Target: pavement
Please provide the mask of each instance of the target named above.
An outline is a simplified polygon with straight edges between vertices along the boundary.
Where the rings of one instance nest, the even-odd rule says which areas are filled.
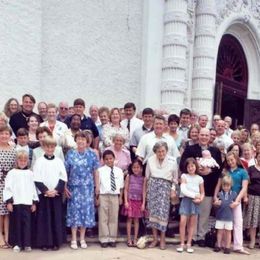
[[[64,245],[59,251],[50,251],[44,252],[35,248],[32,252],[27,253],[23,252],[15,253],[10,249],[0,249],[0,260],[74,260],[144,260],[156,260],[160,259],[165,260],[171,260],[175,259],[182,260],[215,260],[223,259],[227,260],[254,259],[260,259],[260,248],[250,250],[251,255],[247,256],[232,252],[229,256],[222,253],[215,253],[209,248],[204,248],[194,247],[195,250],[193,254],[188,254],[187,252],[177,253],[176,250],[177,245],[168,242],[166,250],[160,250],[159,248],[149,249],[148,248],[144,249],[130,248],[125,245],[125,243],[118,243],[116,248],[102,248],[96,243],[88,243],[88,249],[71,250],[68,245]]]

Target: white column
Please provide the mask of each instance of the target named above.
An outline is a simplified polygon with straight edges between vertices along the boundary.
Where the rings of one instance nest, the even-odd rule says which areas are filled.
[[[162,70],[161,72],[162,57],[163,31],[164,0],[145,0],[143,7],[143,33],[142,56],[142,61],[141,100],[141,105],[143,108],[146,107],[159,108],[160,104],[160,98],[161,78]]]
[[[191,99],[192,109],[200,114],[207,114],[211,118],[212,114],[214,99],[215,77],[215,55],[216,51],[214,48],[215,44],[216,28],[216,11],[215,0],[198,0],[196,10],[196,25],[194,50],[193,73],[192,92]]]
[[[187,0],[165,0],[164,32],[163,49],[162,77],[161,98],[161,107],[166,109],[172,113],[178,113],[183,108],[184,104],[184,99],[185,93],[187,89],[187,77],[186,73],[187,67],[187,60],[186,55],[188,43],[187,41],[188,5]]]

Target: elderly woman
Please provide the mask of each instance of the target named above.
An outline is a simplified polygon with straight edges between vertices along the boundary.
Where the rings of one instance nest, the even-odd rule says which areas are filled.
[[[6,103],[4,107],[4,111],[5,115],[9,118],[14,114],[17,112],[19,112],[21,110],[21,106],[19,104],[18,100],[15,98],[10,98]]]
[[[152,227],[153,239],[152,243],[148,246],[151,248],[156,247],[158,243],[158,231],[162,232],[161,233],[160,238],[160,248],[165,250],[165,233],[167,228],[170,206],[170,198],[173,194],[175,190],[175,185],[177,182],[178,174],[177,167],[177,163],[175,158],[168,155],[167,156],[168,146],[166,142],[161,141],[154,144],[153,150],[155,154],[151,156],[148,160],[146,170],[146,178],[148,182],[148,191],[147,195],[149,218],[149,226]]]
[[[58,145],[61,145],[61,140],[64,134],[68,129],[68,128],[66,124],[57,120],[57,107],[53,104],[49,104],[47,110],[47,121],[43,122],[40,126],[45,126],[49,128]]]
[[[129,133],[127,128],[121,126],[120,123],[121,119],[120,110],[117,108],[113,108],[110,112],[110,124],[105,125],[103,129],[103,143],[105,147],[107,147],[111,146],[113,142],[112,141],[114,135],[118,133],[122,135],[124,138],[126,143],[128,143],[129,139]]]
[[[241,144],[241,134],[240,130],[236,130],[234,131],[233,131],[231,135],[231,139],[233,140],[234,144]]]
[[[99,165],[98,159],[95,153],[89,147],[90,140],[84,131],[76,133],[75,137],[75,141],[77,145],[77,149],[72,149],[67,153],[65,165],[68,175],[68,181],[66,190],[66,194],[68,198],[67,211],[67,226],[71,228],[72,233],[71,246],[72,249],[77,249],[77,234],[78,226],[80,229],[80,248],[87,248],[87,245],[85,241],[85,236],[86,228],[91,228],[95,226],[95,217],[94,194],[94,174]]]
[[[125,140],[123,136],[120,134],[115,134],[112,140],[113,144],[109,147],[105,149],[107,150],[111,150],[114,152],[115,158],[115,166],[116,166],[122,169],[124,173],[127,173],[128,166],[130,165],[131,161],[130,152],[125,148],[124,147]]]

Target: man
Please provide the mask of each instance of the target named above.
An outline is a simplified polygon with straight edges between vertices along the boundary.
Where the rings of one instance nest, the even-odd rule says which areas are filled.
[[[191,112],[189,109],[185,108],[180,111],[180,125],[177,132],[181,136],[183,140],[187,140],[188,137],[187,137],[190,126]]]
[[[200,203],[200,214],[198,220],[197,241],[200,247],[205,246],[205,236],[208,230],[208,221],[212,205],[215,188],[218,182],[218,178],[220,177],[221,173],[221,168],[200,168],[200,174],[204,180],[205,196],[204,200]],[[184,151],[181,157],[180,164],[180,172],[185,173],[186,171],[185,166],[185,162],[187,158],[192,157],[196,159],[202,157],[202,150],[209,150],[212,156],[217,162],[221,167],[222,165],[221,154],[218,148],[209,146],[210,134],[210,129],[202,128],[199,133],[199,143],[191,146],[187,146]]]
[[[91,131],[93,135],[93,147],[94,149],[98,149],[99,139],[99,135],[98,130],[95,124],[90,117],[88,117],[84,114],[85,108],[85,102],[83,99],[79,98],[78,98],[74,100],[74,106],[75,114],[79,114],[81,117],[81,130],[87,130],[85,129],[91,130]],[[70,128],[70,118],[67,118],[65,122]]]
[[[216,113],[213,117],[212,126],[213,128],[217,128],[216,127],[217,122],[221,120],[221,116],[217,114]]]
[[[231,135],[233,131],[230,127],[231,127],[232,123],[232,118],[228,116],[227,115],[224,119],[225,123],[226,131],[225,129],[225,134],[230,137],[231,137]]]
[[[153,131],[154,112],[153,109],[149,108],[145,108],[142,112],[142,116],[143,122],[144,122],[142,127],[136,129],[133,133],[132,137],[130,141],[130,147],[134,155],[136,152],[136,150],[142,136],[152,131]]]
[[[232,143],[233,145],[233,140],[228,136],[225,133],[225,122],[224,120],[220,120],[216,123],[216,127],[215,127],[217,135],[215,140],[214,143],[217,147],[219,143],[224,145],[225,152],[226,152],[228,148]]]
[[[45,102],[39,102],[37,107],[38,111],[39,114],[43,121],[46,121],[47,119],[47,103]]]
[[[62,101],[59,103],[58,110],[57,120],[64,123],[69,116],[68,111],[69,113],[69,106],[67,102],[63,101]]]
[[[95,105],[91,105],[89,109],[89,113],[90,117],[98,128],[99,124],[100,126],[101,124],[98,114],[99,114],[99,108]]]
[[[176,158],[178,158],[180,155],[179,151],[177,147],[174,139],[168,134],[164,133],[165,128],[166,124],[165,119],[163,116],[155,116],[154,123],[154,129],[153,131],[142,136],[136,150],[136,156],[138,156],[143,162],[145,165],[147,161],[150,156],[154,154],[153,149],[154,146],[156,142],[160,141],[164,141],[167,143],[168,147],[168,154]]]
[[[16,134],[18,129],[20,128],[24,128],[28,129],[28,121],[30,116],[32,115],[36,115],[40,123],[42,121],[41,117],[37,114],[33,112],[33,108],[34,108],[36,102],[35,98],[32,95],[28,94],[24,94],[22,98],[22,110],[19,112],[18,112],[11,116],[10,121],[10,125],[14,133]]]
[[[198,119],[198,123],[201,128],[206,128],[208,123],[208,116],[206,115],[200,115]]]
[[[136,107],[134,103],[129,102],[124,105],[125,119],[121,121],[121,126],[125,127],[127,128],[129,132],[130,138],[131,140],[134,131],[138,128],[142,127],[143,123],[143,121],[139,119],[135,116],[136,112]]]

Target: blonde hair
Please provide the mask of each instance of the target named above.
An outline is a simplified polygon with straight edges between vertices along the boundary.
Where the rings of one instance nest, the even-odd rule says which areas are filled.
[[[222,179],[221,184],[223,185],[221,186],[228,185],[232,186],[233,182],[231,176],[227,175],[225,175]]]
[[[50,136],[48,136],[43,140],[42,144],[43,142],[43,146],[47,146],[52,145],[56,146],[57,144],[56,140],[52,137]]]
[[[23,150],[19,150],[18,152],[17,150],[16,156],[16,160],[22,158],[26,157],[29,158],[29,155],[27,151]]]

